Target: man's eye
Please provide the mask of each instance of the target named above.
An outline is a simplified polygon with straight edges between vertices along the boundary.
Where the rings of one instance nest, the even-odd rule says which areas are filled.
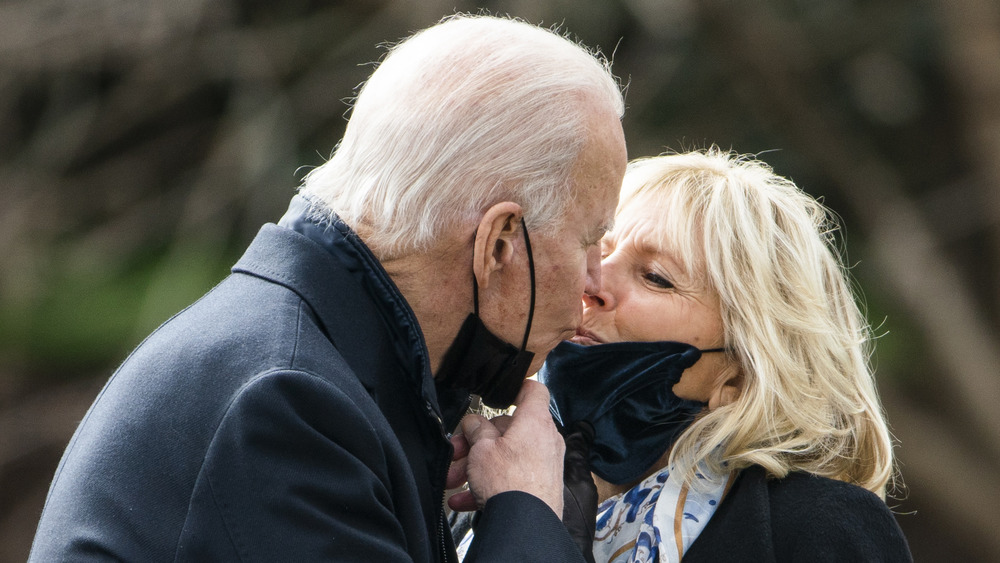
[[[667,289],[674,288],[674,284],[662,276],[654,272],[648,272],[642,277],[647,281],[653,285],[660,288]]]

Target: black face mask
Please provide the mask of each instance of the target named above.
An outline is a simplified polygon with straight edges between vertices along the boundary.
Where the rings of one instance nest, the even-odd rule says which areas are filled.
[[[494,335],[479,318],[478,284],[473,274],[474,312],[469,314],[443,358],[435,378],[440,386],[476,394],[480,396],[484,404],[492,408],[505,409],[516,399],[535,354],[526,350],[532,322],[535,303],[535,274],[530,241],[523,218],[521,222],[523,230],[530,273],[530,305],[526,328],[520,349]]]
[[[593,472],[612,484],[625,484],[635,482],[658,460],[704,408],[706,403],[682,399],[673,394],[672,388],[680,379],[684,371],[700,359],[703,353],[723,351],[723,349],[701,350],[680,342],[625,342],[586,346],[564,341],[551,352],[539,373],[539,380],[547,386],[551,395],[550,409],[558,422],[566,427],[582,420],[594,425],[595,437],[589,460]]]

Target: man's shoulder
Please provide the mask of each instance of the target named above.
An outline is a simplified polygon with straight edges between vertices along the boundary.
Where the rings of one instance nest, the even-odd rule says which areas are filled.
[[[224,364],[228,367],[250,362],[255,358],[269,357],[268,364],[276,361],[275,356],[290,356],[298,334],[298,326],[302,321],[302,300],[293,292],[265,281],[240,275],[231,275],[202,297],[164,322],[141,343],[127,360],[123,367],[135,362],[160,364],[195,363]]]

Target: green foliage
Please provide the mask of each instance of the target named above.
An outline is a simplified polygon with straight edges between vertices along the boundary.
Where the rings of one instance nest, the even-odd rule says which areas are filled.
[[[56,262],[33,299],[0,303],[0,354],[30,367],[33,374],[48,378],[65,379],[86,375],[95,369],[109,369],[123,359],[125,354],[158,325],[196,299],[226,275],[233,260],[230,253],[208,245],[189,245],[166,251],[149,251],[127,267],[96,274],[89,268],[74,267],[71,261]]]

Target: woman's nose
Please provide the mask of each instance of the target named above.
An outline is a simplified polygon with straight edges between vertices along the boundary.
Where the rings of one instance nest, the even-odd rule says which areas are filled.
[[[588,288],[584,295],[583,300],[585,308],[612,309],[616,306],[616,301],[613,290],[615,283],[615,278],[613,270],[609,268],[606,260],[602,265],[602,270],[599,285],[595,288]]]
[[[600,291],[593,293],[585,293],[583,297],[584,305],[585,308],[595,308],[604,307],[606,301],[600,295]]]
[[[584,290],[584,295],[586,295],[600,291],[602,271],[601,270],[601,254],[599,246],[595,246],[587,250],[586,259],[586,280]]]

